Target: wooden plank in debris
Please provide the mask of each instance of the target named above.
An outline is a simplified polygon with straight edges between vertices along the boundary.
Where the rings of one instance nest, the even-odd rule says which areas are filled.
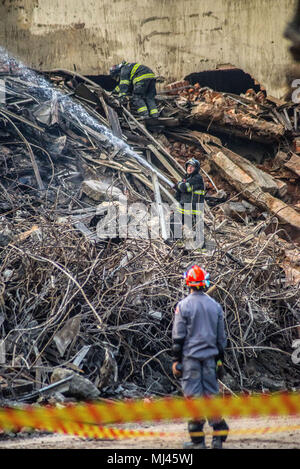
[[[37,225],[33,225],[30,230],[28,230],[16,236],[15,241],[23,241],[28,238],[31,234],[39,229],[39,226]]]
[[[293,126],[292,125],[286,109],[283,109],[283,111],[287,124],[289,130],[293,130]]]
[[[172,176],[174,176],[177,180],[181,180],[181,176],[176,170],[167,160],[157,149],[154,145],[150,144],[151,145],[148,145],[149,150],[151,150],[159,160],[162,163]]]
[[[277,193],[278,189],[277,183],[271,175],[258,168],[252,163],[247,159],[242,157],[238,154],[225,147],[222,147],[222,152],[231,160],[236,164],[249,175],[253,178],[253,179],[259,186],[264,192],[268,192],[274,195]]]
[[[161,235],[164,240],[166,240],[168,236],[167,235],[167,231],[165,219],[163,209],[158,178],[156,173],[152,172],[152,180],[154,191],[156,205],[159,216],[161,231]],[[151,164],[151,157],[150,150],[147,150],[147,158],[150,164]]]
[[[89,241],[94,242],[98,240],[98,237],[96,233],[92,233],[82,222],[76,222],[78,223],[74,223],[74,227],[84,235]]]
[[[115,136],[121,139],[123,138],[122,134],[122,130],[120,125],[118,116],[116,112],[111,106],[107,105],[108,114],[107,117],[111,126],[112,132]]]
[[[205,130],[228,135],[233,135],[242,139],[254,141],[260,143],[264,143],[268,142],[272,143],[278,139],[271,136],[267,136],[263,135],[261,136],[253,132],[249,132],[249,130],[244,129],[240,129],[233,126],[228,126],[220,124],[211,121],[205,121],[197,120],[196,125],[205,128]]]
[[[31,146],[27,140],[18,128],[14,122],[1,111],[0,110],[0,115],[2,115],[9,121],[16,131],[25,144],[28,150],[30,157],[32,165],[37,182],[38,186],[40,190],[44,190],[44,185],[40,175],[40,172],[33,152]]]
[[[213,125],[218,124],[222,132],[225,132],[229,130],[233,133],[243,130],[248,139],[253,139],[254,136],[260,138],[271,141],[277,140],[283,136],[288,125],[282,115],[275,110],[274,111],[279,120],[284,123],[283,125],[277,124],[263,120],[259,118],[254,118],[249,115],[240,112],[230,113],[224,108],[216,107],[213,103],[201,102],[191,110],[191,119],[193,123],[203,124],[207,125],[207,130]]]
[[[296,132],[298,125],[298,112],[296,107],[294,107],[294,129]]]
[[[37,125],[20,115],[18,115],[10,111],[9,111],[5,108],[1,107],[1,112],[4,117],[8,116],[11,117],[28,125],[35,128],[37,130],[41,132],[45,132],[45,130],[41,127]]]
[[[141,181],[144,185],[153,191],[153,187],[152,183],[148,180],[146,176],[143,175],[141,171],[133,162],[129,161],[126,162],[127,167],[123,164],[119,163],[115,161],[111,161],[97,160],[92,158],[87,155],[81,155],[86,159],[87,159],[95,164],[99,164],[105,166],[110,167],[116,170],[123,172],[132,174],[134,177]]]
[[[0,364],[5,364],[6,362],[6,351],[5,340],[1,339],[0,342]]]
[[[159,141],[155,139],[139,121],[124,107],[126,106],[122,106],[122,108],[126,115],[132,119],[133,121],[142,132],[152,141],[154,145],[158,147],[162,153],[172,161],[177,168],[179,172],[184,176],[185,172],[181,165],[178,163],[176,159],[172,157],[172,156],[164,147]]]
[[[121,139],[123,139],[122,130],[120,125],[118,116],[115,110],[106,102],[101,94],[99,94],[99,98],[106,115],[106,117],[108,121],[112,131],[113,135]]]
[[[159,183],[159,186],[161,191],[171,203],[177,206],[179,204],[174,197],[164,186]]]
[[[278,119],[281,124],[286,128],[288,129],[289,127],[288,122],[287,124],[286,120],[282,114],[281,116],[281,113],[275,109],[274,108],[273,112]]]
[[[251,202],[260,208],[266,210],[276,217],[282,222],[287,224],[295,228],[299,229],[300,225],[300,214],[294,209],[275,197],[268,193],[263,191],[252,177],[251,177],[242,169],[222,152],[217,152],[211,155],[211,160],[219,170],[222,176]]]
[[[295,173],[299,178],[300,176],[300,156],[295,155],[297,154],[292,154],[292,156],[288,161],[284,163],[284,166]]]
[[[6,102],[5,80],[1,79],[0,80],[0,102],[1,104],[5,104]]]
[[[264,202],[265,206],[270,212],[284,223],[289,225],[298,230],[300,229],[300,213],[298,212],[292,207],[287,204],[281,200],[274,197],[268,193],[264,193]]]
[[[98,105],[99,103],[98,95],[97,97],[87,86],[82,83],[81,83],[76,87],[75,92],[75,96],[81,98],[82,98],[86,101],[92,104]]]
[[[287,104],[286,101],[284,101],[280,99],[268,94],[266,98],[266,100],[272,102],[272,103],[278,105],[276,106],[281,106]]]
[[[80,123],[80,126],[89,134],[97,140],[103,143],[108,141],[108,137],[103,134],[100,133],[96,131],[90,127],[89,127],[84,124]]]

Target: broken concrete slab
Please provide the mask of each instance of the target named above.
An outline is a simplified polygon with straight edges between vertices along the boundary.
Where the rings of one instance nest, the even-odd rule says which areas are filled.
[[[117,201],[125,197],[122,191],[111,183],[106,182],[97,180],[90,180],[92,179],[83,181],[82,186],[82,192],[92,199],[98,202],[103,201],[113,200]]]
[[[225,215],[230,217],[233,219],[237,219],[241,218],[246,219],[246,217],[253,215],[257,212],[257,208],[253,205],[244,200],[240,201],[242,202],[235,202],[231,201],[226,203],[222,205],[222,209]]]

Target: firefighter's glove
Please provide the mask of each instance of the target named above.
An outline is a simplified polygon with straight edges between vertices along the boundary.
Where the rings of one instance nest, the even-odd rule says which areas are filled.
[[[119,99],[121,105],[126,106],[127,106],[127,105],[129,101],[129,97],[125,95],[123,97],[122,95]]]
[[[223,362],[220,360],[219,359],[216,363],[216,373],[217,379],[222,380],[224,376],[225,373],[224,370]]]
[[[180,362],[176,361],[172,363],[172,372],[175,379],[179,379],[182,375],[182,366]]]

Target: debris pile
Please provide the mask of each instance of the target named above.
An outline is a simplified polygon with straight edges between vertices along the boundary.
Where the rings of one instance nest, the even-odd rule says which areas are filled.
[[[177,389],[170,372],[170,336],[175,305],[185,293],[181,274],[191,263],[200,262],[210,272],[215,285],[211,294],[223,304],[229,341],[225,364],[227,372],[224,382],[226,390],[239,391],[290,389],[299,386],[299,367],[291,364],[291,348],[296,332],[295,325],[299,323],[299,291],[297,286],[290,284],[280,263],[284,256],[285,242],[281,241],[276,233],[266,235],[267,220],[256,226],[242,228],[228,217],[221,220],[210,211],[209,227],[211,235],[219,242],[212,256],[204,256],[200,253],[183,253],[182,248],[174,246],[171,251],[162,241],[126,240],[119,243],[110,242],[92,243],[69,224],[59,224],[53,220],[53,212],[36,213],[29,205],[18,218],[19,234],[2,250],[1,283],[2,296],[1,391],[3,397],[20,399],[26,401],[55,394],[56,399],[62,399],[61,394],[74,398],[89,399],[93,397],[134,397],[169,394]],[[65,381],[70,376],[90,380],[75,391],[69,388],[73,380]],[[17,233],[11,224],[11,233]]]
[[[181,274],[191,264],[198,262],[211,273],[214,285],[209,292],[223,305],[229,340],[225,364],[224,392],[290,389],[300,386],[299,367],[291,361],[293,341],[298,337],[297,327],[300,323],[299,280],[299,190],[298,157],[295,146],[298,107],[286,104],[282,107],[261,96],[230,96],[194,85],[170,86],[157,97],[162,118],[142,124],[135,118],[133,110],[122,106],[98,84],[76,73],[60,70],[49,72],[35,72],[6,57],[0,67],[0,244],[1,270],[0,320],[2,335],[0,346],[0,392],[3,399],[23,401],[137,397],[177,393],[179,388],[171,373],[171,329],[175,305],[185,293]],[[205,238],[212,248],[209,253],[186,249],[183,241],[170,246],[164,242],[164,231],[170,211],[160,203],[174,204],[174,183],[184,176],[184,162],[192,156],[199,159],[207,191],[205,206]],[[129,218],[139,224],[139,230],[121,236],[119,232],[101,238],[99,231],[111,207],[121,208],[124,198],[131,204],[156,205],[151,220],[145,213],[139,214],[136,205]],[[274,144],[274,155],[256,164],[230,148],[218,133],[211,131],[214,124],[225,136],[234,133],[250,144],[256,139]],[[157,237],[145,236],[151,228],[157,230]]]

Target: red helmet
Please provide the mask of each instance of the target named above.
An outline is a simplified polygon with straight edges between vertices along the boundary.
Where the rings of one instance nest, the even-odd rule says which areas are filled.
[[[208,273],[198,265],[194,265],[186,271],[184,275],[186,282],[187,286],[192,287],[209,287],[210,282],[209,279],[209,273]]]
[[[127,63],[124,61],[119,64],[115,65],[114,65],[111,67],[109,72],[112,77],[114,77],[120,74],[122,67]]]

